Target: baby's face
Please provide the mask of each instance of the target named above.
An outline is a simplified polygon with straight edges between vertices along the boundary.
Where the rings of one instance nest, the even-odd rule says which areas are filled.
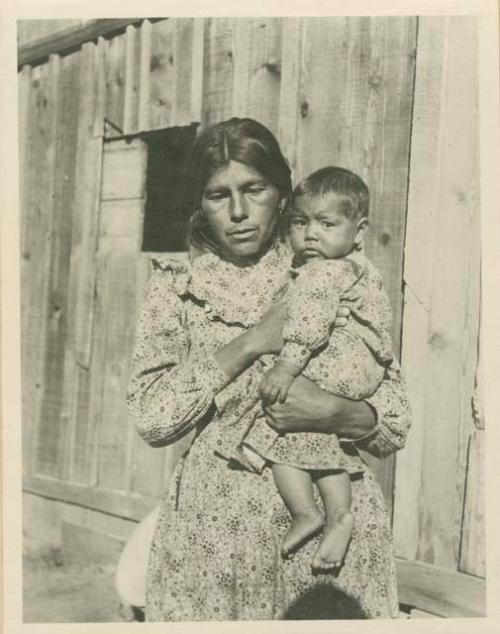
[[[344,212],[345,197],[335,194],[329,194],[324,196],[304,196],[299,198],[294,205],[291,213],[290,236],[290,242],[294,252],[306,261],[314,259],[335,259],[343,257],[352,251],[356,243],[360,241],[362,232],[367,220],[358,221],[349,219]]]

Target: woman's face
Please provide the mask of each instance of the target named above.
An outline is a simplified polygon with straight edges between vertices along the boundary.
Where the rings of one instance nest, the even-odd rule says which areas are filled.
[[[203,191],[201,204],[208,223],[221,250],[236,258],[247,258],[259,255],[264,252],[272,240],[279,218],[278,207],[284,198],[273,184],[256,170],[245,164],[231,160],[228,165],[218,170],[208,181]]]

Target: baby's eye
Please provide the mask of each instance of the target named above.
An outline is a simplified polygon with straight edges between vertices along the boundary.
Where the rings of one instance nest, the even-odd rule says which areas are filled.
[[[300,226],[304,226],[306,225],[306,221],[304,219],[295,217],[296,218],[292,217],[291,220],[291,224],[294,225]]]
[[[322,225],[326,228],[330,228],[336,226],[336,223],[327,221],[322,221]]]

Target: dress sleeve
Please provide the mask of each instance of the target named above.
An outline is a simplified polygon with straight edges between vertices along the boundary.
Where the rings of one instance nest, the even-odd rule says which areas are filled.
[[[356,441],[358,447],[377,457],[385,457],[404,447],[411,423],[411,413],[404,379],[398,362],[394,360],[386,369],[386,375],[378,389],[366,401],[375,411],[377,418],[377,425],[374,431],[364,438]]]
[[[194,427],[212,406],[214,395],[229,381],[212,355],[194,357],[189,356],[189,335],[184,317],[185,307],[175,288],[175,271],[163,269],[155,263],[153,273],[146,288],[144,300],[138,322],[135,344],[132,359],[132,374],[127,393],[127,402],[130,416],[142,438],[152,446],[162,446],[174,442]]]
[[[284,345],[280,354],[280,359],[300,368],[305,367],[313,351],[327,341],[340,303],[340,294],[347,283],[352,283],[353,273],[350,264],[346,262],[332,260],[306,263],[299,271],[297,276],[290,289],[287,300],[287,315],[283,330]]]

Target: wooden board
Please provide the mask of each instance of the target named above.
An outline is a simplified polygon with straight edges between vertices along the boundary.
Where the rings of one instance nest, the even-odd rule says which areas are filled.
[[[191,122],[198,123],[202,121],[203,79],[204,79],[204,52],[205,30],[205,18],[193,18],[193,35],[191,57],[191,85],[190,89],[191,95]]]
[[[75,159],[77,152],[77,127],[75,121],[78,109],[78,82],[79,54],[75,53],[60,59],[60,78],[58,84],[56,122],[54,132],[54,181],[52,205],[52,222],[50,267],[47,272],[48,292],[45,316],[47,327],[45,342],[45,359],[44,376],[45,380],[41,410],[40,432],[43,436],[43,444],[47,450],[48,440],[53,435],[51,460],[54,464],[56,474],[62,475],[63,470],[66,433],[67,428],[61,416],[62,405],[64,400],[64,362],[67,337],[68,299],[68,274],[69,268],[73,217],[72,208],[75,184]]]
[[[49,274],[52,255],[54,231],[54,200],[56,176],[55,171],[55,153],[57,126],[59,114],[60,58],[52,55],[49,63],[41,70],[41,79],[45,85],[38,94],[35,112],[32,113],[36,122],[32,143],[38,145],[36,158],[37,182],[31,184],[35,187],[30,212],[39,218],[40,224],[32,235],[34,240],[32,247],[33,265],[30,272],[30,283],[32,292],[29,317],[30,323],[27,345],[32,346],[35,354],[35,362],[29,369],[33,373],[35,385],[35,416],[38,441],[36,448],[36,469],[51,475],[56,474],[59,442],[58,431],[44,414],[43,400],[47,382],[46,367],[46,335],[48,328],[47,313],[49,290]]]
[[[214,124],[230,117],[232,112],[233,84],[233,57],[234,53],[233,38],[236,21],[234,18],[208,18],[205,33],[204,81],[203,94],[203,125],[208,126]]]
[[[303,34],[305,18],[284,18],[282,25],[283,30],[282,37],[282,53],[279,120],[278,138],[282,152],[291,167],[293,184],[297,184],[297,145],[298,125],[300,114],[300,94],[302,62],[302,50],[304,38]]]
[[[149,66],[149,116],[147,129],[157,129],[167,127],[173,123],[176,78],[175,71],[174,42],[175,20],[164,20],[151,25],[151,44]]]
[[[105,107],[105,61],[103,53],[104,43],[101,39],[97,45],[91,43],[83,45],[80,55],[78,92],[76,175],[73,203],[73,217],[68,278],[67,344],[65,350],[64,379],[64,399],[61,415],[66,431],[64,478],[72,478],[72,460],[77,426],[88,424],[86,418],[90,399],[88,374],[91,360],[94,298],[96,273],[96,257],[102,160],[103,126]]]
[[[23,479],[23,491],[54,500],[58,500],[90,509],[98,510],[110,515],[140,521],[152,510],[157,503],[157,498],[150,498],[125,494],[118,491],[110,491],[103,489],[93,488],[79,484],[36,475],[25,475]]]
[[[415,430],[406,451],[398,456],[394,526],[397,553],[453,570],[458,568],[467,459],[467,442],[474,423],[471,403],[477,359],[479,303],[478,178],[476,160],[477,149],[476,58],[471,54],[477,36],[474,18],[420,18],[413,128],[404,279],[407,302],[403,327],[403,364],[408,374],[413,401]],[[464,50],[464,40],[471,44]]]
[[[125,38],[125,74],[123,124],[123,130],[124,134],[129,134],[138,131],[139,88],[140,64],[140,31],[134,24],[127,27]]]
[[[31,257],[29,240],[31,223],[29,219],[29,184],[32,167],[30,156],[32,144],[28,143],[33,120],[31,116],[32,88],[32,68],[26,65],[18,77],[19,123],[19,168],[20,190],[19,194],[20,206],[20,235],[21,309],[21,358],[22,380],[22,445],[23,471],[29,471],[32,467],[31,460],[34,416],[33,403],[33,386],[29,378],[29,367],[30,351],[26,343],[29,325],[30,273],[31,268],[30,261]]]
[[[174,25],[173,38],[173,58],[174,92],[172,118],[172,125],[180,126],[192,124],[191,113],[191,82],[193,58],[193,34],[194,18],[178,18],[172,21]]]
[[[480,429],[474,431],[470,437],[468,454],[465,498],[460,551],[459,569],[464,572],[486,578],[485,509],[485,478],[484,474],[485,456],[485,431]]]
[[[282,20],[278,18],[248,18],[237,20],[234,30],[234,63],[232,101],[232,116],[250,117],[255,119],[267,127],[276,134],[278,130],[278,125],[280,102],[281,55]]]
[[[123,134],[125,126],[124,117],[125,107],[127,45],[127,34],[120,34],[108,40],[103,41],[106,59],[106,97],[105,118],[110,125],[107,136],[116,136]]]
[[[399,559],[397,563],[398,590],[400,602],[439,616],[452,618],[459,617],[481,617],[486,615],[486,586],[485,581],[476,577],[458,572],[454,572],[432,565]]]

